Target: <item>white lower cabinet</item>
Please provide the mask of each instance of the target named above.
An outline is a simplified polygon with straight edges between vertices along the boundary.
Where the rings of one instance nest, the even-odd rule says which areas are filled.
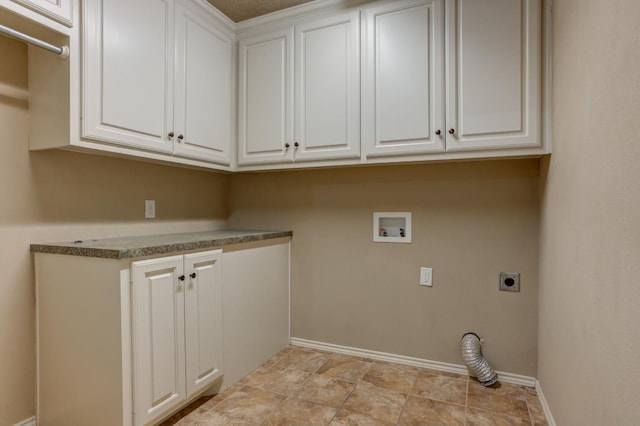
[[[74,255],[35,253],[37,354],[37,424],[49,426],[87,425],[96,426],[148,426],[157,424],[204,392],[216,392],[229,387],[277,353],[289,343],[289,299],[290,237],[225,246],[220,249],[144,259],[113,259]]]
[[[143,425],[160,418],[190,397],[204,390],[223,374],[220,365],[222,361],[221,270],[222,252],[218,250],[199,253],[132,262],[132,314],[134,379],[133,383],[134,407],[134,425]]]
[[[136,261],[36,253],[37,337],[37,423],[49,426],[61,425],[124,426],[155,424],[217,383],[223,374],[222,249]]]

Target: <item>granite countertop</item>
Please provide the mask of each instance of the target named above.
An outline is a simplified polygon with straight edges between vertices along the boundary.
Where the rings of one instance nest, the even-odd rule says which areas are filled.
[[[63,242],[30,244],[30,252],[116,259],[124,259],[164,254],[173,252],[215,248],[233,244],[245,243],[292,236],[292,231],[223,230],[221,231],[213,231],[167,234],[157,235],[123,237],[115,238],[71,241]]]

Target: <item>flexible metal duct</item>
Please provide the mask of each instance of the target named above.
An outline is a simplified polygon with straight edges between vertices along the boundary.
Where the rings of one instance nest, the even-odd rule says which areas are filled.
[[[476,376],[483,386],[491,386],[498,380],[498,376],[491,367],[486,359],[482,356],[481,349],[481,344],[482,342],[479,336],[472,332],[464,334],[462,338],[462,356],[471,374]]]

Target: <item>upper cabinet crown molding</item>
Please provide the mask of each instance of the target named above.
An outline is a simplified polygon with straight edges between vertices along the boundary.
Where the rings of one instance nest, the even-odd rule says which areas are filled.
[[[295,22],[299,22],[303,20],[313,19],[314,15],[329,13],[333,12],[337,13],[350,9],[357,10],[358,6],[369,2],[372,0],[317,0],[302,4],[239,22],[236,25],[237,35],[242,38],[245,31],[255,34],[257,29],[283,25],[291,25]]]

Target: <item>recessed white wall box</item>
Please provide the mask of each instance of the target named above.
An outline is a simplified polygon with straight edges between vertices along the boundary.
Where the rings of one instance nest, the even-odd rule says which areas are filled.
[[[373,242],[411,243],[411,212],[374,212],[373,221]]]

